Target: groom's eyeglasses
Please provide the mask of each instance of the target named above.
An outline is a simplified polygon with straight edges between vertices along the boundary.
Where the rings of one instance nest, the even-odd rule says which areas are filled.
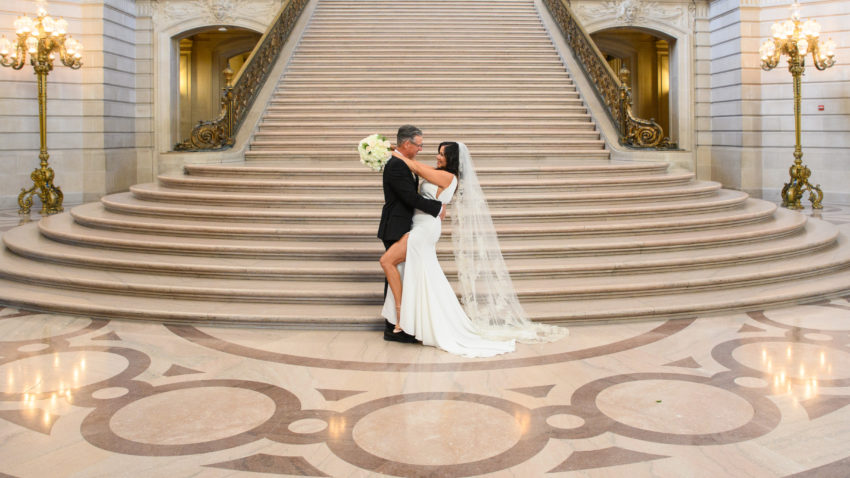
[[[424,143],[418,143],[418,144],[412,141],[409,143],[411,144],[419,149],[423,149],[424,145]]]

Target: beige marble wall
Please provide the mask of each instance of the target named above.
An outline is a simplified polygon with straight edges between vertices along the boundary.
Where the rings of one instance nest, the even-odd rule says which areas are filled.
[[[84,71],[84,85],[85,101],[83,114],[87,129],[83,132],[84,180],[83,201],[94,201],[106,193],[124,190],[137,181],[135,124],[136,106],[135,78],[136,68],[135,24],[136,10],[133,0],[96,0],[84,3],[82,7],[86,34],[84,40],[88,45],[92,60]]]
[[[711,116],[711,40],[708,2],[704,2],[697,7],[694,25],[694,113],[696,165],[696,172],[698,179],[709,181],[712,177],[712,164],[711,159],[712,151]]]
[[[153,180],[155,168],[154,143],[154,122],[153,118],[154,102],[154,44],[152,10],[150,2],[136,1],[137,10],[135,40],[136,66],[135,85],[136,105],[135,103],[136,175],[138,182],[149,182]]]

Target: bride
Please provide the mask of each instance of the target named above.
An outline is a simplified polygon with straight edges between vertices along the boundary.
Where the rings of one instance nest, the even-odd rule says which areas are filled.
[[[395,328],[395,332],[405,331],[424,344],[438,347],[448,352],[469,357],[487,357],[514,351],[516,342],[536,342],[556,340],[568,334],[565,328],[531,322],[522,310],[502,256],[493,224],[467,148],[463,143],[445,142],[438,146],[437,169],[409,159],[397,152],[393,154],[406,163],[412,172],[424,179],[420,189],[420,195],[449,204],[457,191],[452,213],[454,253],[464,308],[460,304],[437,259],[436,244],[441,234],[441,220],[418,210],[414,212],[412,230],[389,248],[380,259],[392,293],[387,295],[382,314]]]

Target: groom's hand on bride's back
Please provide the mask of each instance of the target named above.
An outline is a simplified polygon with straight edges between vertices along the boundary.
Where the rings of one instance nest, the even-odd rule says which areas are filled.
[[[444,220],[447,214],[447,209],[445,205],[443,205],[440,213],[439,216],[441,220]]]

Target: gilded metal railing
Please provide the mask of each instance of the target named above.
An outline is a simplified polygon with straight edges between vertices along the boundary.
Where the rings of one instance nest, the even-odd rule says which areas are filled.
[[[669,138],[665,137],[662,127],[654,121],[634,117],[631,108],[631,89],[627,86],[628,70],[619,72],[625,81],[618,79],[614,72],[597,47],[564,0],[542,0],[559,26],[561,32],[582,68],[594,86],[596,92],[614,123],[618,126],[620,143],[626,146],[640,148],[670,149],[671,145]]]
[[[231,147],[234,143],[235,135],[267,79],[297,21],[309,0],[287,0],[270,26],[257,44],[233,83],[226,77],[227,85],[222,91],[221,110],[219,117],[214,120],[201,122],[195,126],[189,138],[175,145],[174,149],[181,151],[203,151],[216,150]]]

